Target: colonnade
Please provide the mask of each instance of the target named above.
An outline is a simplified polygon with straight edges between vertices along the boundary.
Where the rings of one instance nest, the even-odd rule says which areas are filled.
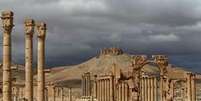
[[[13,21],[13,17],[14,15],[12,11],[3,11],[1,17],[2,21],[3,33],[3,101],[12,101],[12,83],[11,64],[12,64],[11,60],[11,34],[13,26],[14,26]],[[33,44],[32,39],[34,32],[35,23],[33,19],[26,19],[24,23],[25,31],[25,92],[26,92],[25,96],[24,96],[27,101],[33,101],[33,83],[32,66]],[[38,33],[38,49],[37,54],[38,52],[37,61],[37,81],[37,88],[38,86],[37,93],[37,101],[44,101],[45,95],[44,96],[45,84],[44,74],[45,62],[45,44],[46,28],[46,24],[43,22],[38,22],[40,23],[36,24],[36,28]]]
[[[195,74],[189,73],[187,73],[187,100],[185,101],[196,101],[196,91],[195,78]]]
[[[20,87],[13,87],[12,90],[12,101],[22,101],[20,100],[24,98],[25,91],[24,93],[24,87],[18,86]]]
[[[97,81],[97,91],[95,91],[97,94],[96,99],[97,97],[98,101],[114,101],[114,87],[113,76],[111,75],[107,75],[109,76],[99,77],[98,76],[96,83]]]
[[[118,94],[116,94],[117,98],[116,96],[117,100],[118,101],[129,101],[129,87],[127,83],[123,82],[122,82],[118,84],[117,87],[116,93]]]
[[[158,95],[157,90],[158,89],[157,84],[157,78],[155,77],[142,77],[141,80],[140,84],[141,86],[141,92],[140,96],[141,95],[140,99],[142,100],[140,101],[158,101],[158,97],[157,99]]]
[[[73,101],[73,99],[72,88],[58,87],[54,87],[54,93],[53,100],[50,101]]]
[[[82,75],[82,96],[91,96],[92,94],[92,89],[91,76],[89,72],[85,73]]]

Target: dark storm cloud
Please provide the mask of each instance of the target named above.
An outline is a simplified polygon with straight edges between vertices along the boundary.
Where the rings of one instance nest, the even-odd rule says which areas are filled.
[[[201,36],[201,0],[134,0],[16,0],[0,0],[0,10],[10,9],[14,11],[15,15],[15,27],[13,30],[13,60],[20,63],[23,63],[24,51],[23,49],[24,45],[23,21],[25,17],[31,17],[38,21],[44,21],[48,24],[47,47],[47,64],[50,66],[78,63],[91,57],[96,55],[97,51],[102,48],[115,46],[125,48],[123,49],[131,53],[139,53],[154,54],[161,53],[170,55],[179,55],[184,56],[187,54],[191,54],[186,57],[193,57],[192,54],[199,55],[201,54],[200,40]],[[201,65],[198,61],[195,66],[201,66]],[[182,65],[182,61],[177,63]],[[190,59],[189,64],[193,62]]]

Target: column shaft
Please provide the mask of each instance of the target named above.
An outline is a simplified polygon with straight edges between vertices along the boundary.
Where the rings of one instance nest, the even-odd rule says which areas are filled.
[[[125,101],[125,85],[126,84],[122,83],[122,101]]]
[[[44,23],[39,23],[39,25],[37,25],[38,35],[38,45],[37,52],[38,50],[37,55],[37,78],[38,82],[37,87],[38,87],[37,92],[38,95],[36,96],[38,97],[37,101],[44,101],[45,99],[44,100],[45,94],[44,96],[45,84],[44,72],[45,64],[45,40],[46,28],[46,24]]]
[[[25,92],[25,97],[27,100],[28,101],[33,101],[33,77],[32,70],[33,54],[33,41],[32,37],[33,39],[34,27],[34,21],[31,19],[26,19],[25,22],[25,35],[26,33],[25,38],[25,90],[26,94]]]
[[[163,101],[163,95],[164,97],[163,91],[164,87],[163,86],[163,76],[161,74],[160,79],[160,101]]]
[[[158,78],[154,77],[154,101],[158,101],[158,97],[157,93],[158,89],[157,84],[157,79]]]
[[[145,101],[148,101],[148,82],[146,81],[148,81],[146,77],[145,78]]]
[[[148,80],[148,101],[151,101],[151,88],[150,85],[151,87],[151,82],[149,81],[151,81],[149,77],[147,80]]]
[[[44,50],[45,44],[44,43],[45,41],[44,40],[39,38],[38,41],[38,101],[44,101],[44,86],[45,88],[44,82],[45,84],[44,77],[44,60],[45,58],[44,57],[45,53],[44,55]]]
[[[191,87],[192,97],[192,101],[196,101],[196,89],[195,78],[195,74],[192,74],[191,81],[191,85],[192,89]]]
[[[191,74],[189,74],[191,73],[187,74],[187,101],[192,101],[191,87]]]
[[[141,82],[142,80],[141,87],[142,87],[141,90],[141,100],[144,101],[145,101],[145,88],[144,77],[142,77]]]
[[[152,78],[150,78],[151,84],[151,100],[149,101],[154,101],[154,79]]]
[[[113,77],[111,76],[110,80],[109,83],[110,81],[109,85],[110,89],[109,87],[110,91],[110,101],[113,101],[114,99],[114,90],[113,81]]]

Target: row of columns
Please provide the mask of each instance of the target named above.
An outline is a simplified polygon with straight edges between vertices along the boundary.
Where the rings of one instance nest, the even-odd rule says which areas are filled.
[[[97,82],[96,80],[97,84],[97,91],[93,91],[96,93],[97,93],[96,99],[97,97],[98,101],[114,101],[114,88],[113,77],[111,76],[104,78],[98,78]]]
[[[72,101],[73,100],[72,95],[72,88],[68,88],[58,87],[54,87],[54,91],[53,98],[51,101]],[[50,97],[49,95],[48,97]]]
[[[90,74],[88,71],[86,74],[85,72],[82,76],[82,96],[91,96],[92,88],[91,79]]]
[[[11,82],[12,84],[11,65],[11,34],[13,26],[13,15],[14,15],[12,11],[3,11],[2,13],[1,20],[2,18],[3,36],[3,101],[12,101],[12,96],[11,98],[12,91],[11,87],[12,89]],[[33,58],[32,60],[33,54],[33,44],[32,39],[34,31],[34,27],[35,25],[34,20],[30,19],[26,19],[24,23],[25,31],[25,93],[26,91],[25,97],[27,101],[33,101],[33,83],[32,64]],[[43,23],[38,23],[36,26],[36,28],[38,32],[38,45],[37,52],[38,50],[37,72],[38,72],[37,77],[38,82],[37,83],[37,88],[38,86],[37,93],[37,101],[44,101],[44,93],[45,83],[44,76],[45,56],[45,44],[46,28],[46,24],[42,22]]]
[[[196,89],[195,78],[195,74],[189,73],[187,73],[187,101],[196,101]]]
[[[116,94],[117,92],[117,101],[128,101],[129,99],[129,87],[127,83],[121,82],[123,83],[120,83],[118,84]]]
[[[13,87],[12,92],[12,100],[15,101],[19,101],[24,98],[24,92],[25,94],[24,89],[24,87]]]
[[[157,84],[157,78],[155,77],[142,77],[141,80],[140,84],[141,86],[141,98],[140,96],[141,100],[142,101],[158,101],[158,100],[157,96],[158,98],[157,87],[158,89]]]

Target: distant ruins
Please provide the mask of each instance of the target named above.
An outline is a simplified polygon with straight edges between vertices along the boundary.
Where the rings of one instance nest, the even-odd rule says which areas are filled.
[[[102,49],[100,52],[100,56],[105,55],[119,55],[123,54],[123,50],[119,48],[104,48],[106,49]]]
[[[83,74],[82,79],[82,91],[83,96],[90,96],[94,98],[98,101],[199,101],[197,100],[196,99],[196,81],[201,79],[201,78],[196,75],[197,74],[190,73],[186,73],[186,76],[182,78],[176,78],[178,77],[173,78],[170,76],[167,70],[168,66],[168,59],[166,56],[162,55],[155,55],[151,58],[153,59],[149,59],[144,55],[138,55],[134,56],[133,61],[131,65],[131,70],[129,70],[125,72],[120,72],[123,71],[114,65],[108,73],[100,75],[98,75],[88,72]],[[143,66],[150,63],[153,63],[157,65],[160,71],[159,74],[157,74],[147,73],[143,71]],[[178,99],[177,94],[183,94],[184,98],[179,98]],[[182,84],[179,89],[176,85],[179,85]]]
[[[87,70],[87,72],[84,71],[80,78],[81,82],[81,88],[73,88],[64,84],[58,84],[59,80],[54,82],[46,81],[45,73],[52,71],[50,70],[45,70],[45,44],[47,25],[43,22],[36,22],[32,19],[26,19],[24,23],[25,33],[25,82],[20,81],[20,83],[13,78],[11,70],[19,68],[15,67],[11,67],[11,34],[13,26],[13,17],[14,15],[12,11],[3,11],[1,17],[2,21],[3,33],[3,62],[2,66],[3,70],[3,82],[1,82],[0,99],[2,101],[199,101],[201,100],[198,96],[199,90],[197,85],[200,83],[201,75],[190,72],[185,73],[183,77],[172,76],[171,71],[168,71],[168,68],[170,68],[167,56],[163,55],[153,55],[150,59],[145,55],[134,55],[130,64],[129,68],[122,69],[117,66],[115,61],[109,71],[107,71],[101,74],[94,73]],[[33,36],[35,32],[35,27],[37,32],[37,76],[34,81],[32,65],[33,59]],[[101,50],[99,56],[114,56],[121,55],[124,53],[122,49],[116,48],[106,48]],[[145,71],[145,65],[152,64],[158,67],[159,71],[157,72],[149,72]],[[81,96],[78,94],[72,92],[75,91],[81,92]]]

